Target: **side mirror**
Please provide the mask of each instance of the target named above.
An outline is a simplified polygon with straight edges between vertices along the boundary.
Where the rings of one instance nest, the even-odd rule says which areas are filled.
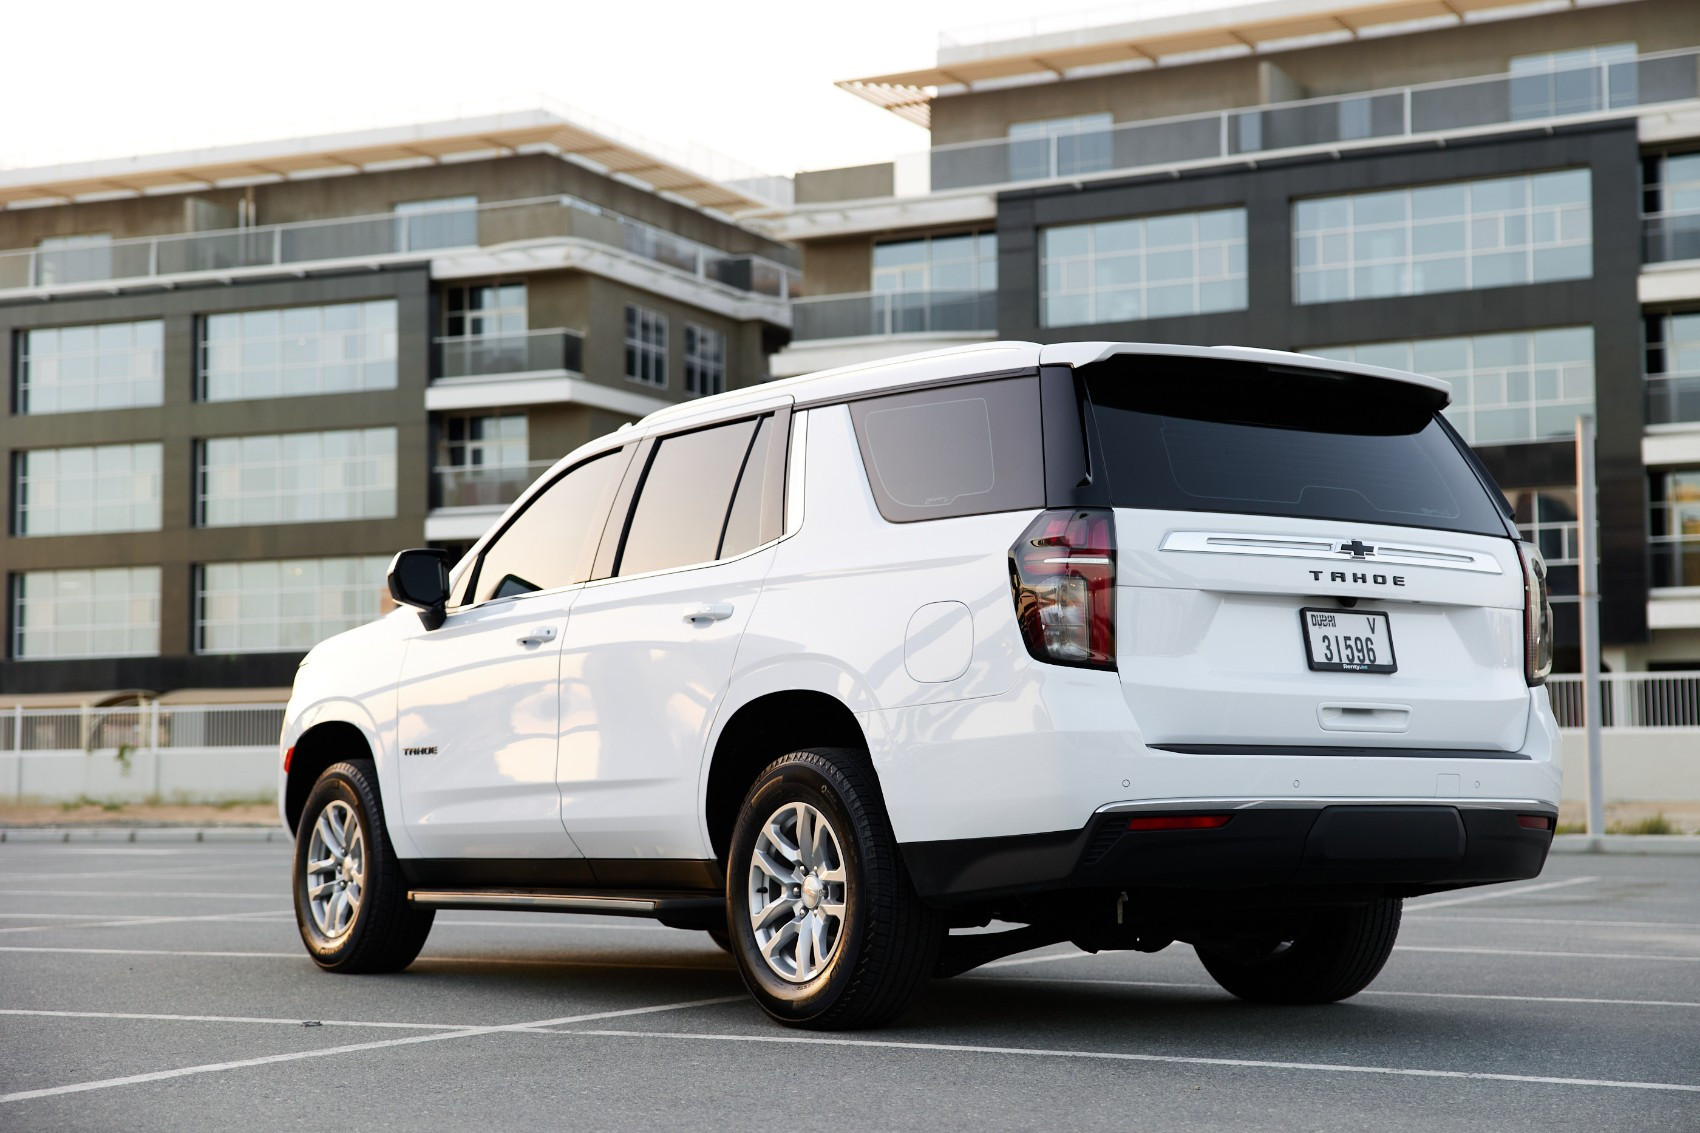
[[[449,551],[433,548],[417,548],[397,552],[386,571],[389,593],[398,604],[416,608],[426,630],[434,630],[444,623],[450,586],[449,565]]]

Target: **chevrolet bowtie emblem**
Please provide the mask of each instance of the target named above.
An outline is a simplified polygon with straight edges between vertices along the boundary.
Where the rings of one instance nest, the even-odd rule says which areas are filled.
[[[1374,553],[1375,547],[1355,539],[1348,543],[1341,543],[1336,548],[1337,553],[1345,554],[1357,559],[1363,559]]]

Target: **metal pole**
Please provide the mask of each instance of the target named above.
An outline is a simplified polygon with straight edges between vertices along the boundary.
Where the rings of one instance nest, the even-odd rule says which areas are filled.
[[[1584,715],[1586,726],[1588,795],[1587,804],[1587,833],[1596,838],[1604,833],[1603,766],[1601,743],[1601,718],[1602,706],[1600,672],[1598,555],[1596,525],[1595,425],[1593,415],[1582,415],[1577,418],[1576,435],[1579,552],[1581,561],[1580,582],[1580,640],[1584,681]]]

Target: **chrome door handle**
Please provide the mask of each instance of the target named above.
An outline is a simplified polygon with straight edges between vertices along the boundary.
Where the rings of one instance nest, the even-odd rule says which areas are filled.
[[[704,625],[710,622],[726,619],[734,613],[733,605],[725,603],[708,604],[684,615],[684,620],[694,625]]]
[[[517,643],[523,646],[530,647],[554,640],[557,631],[551,626],[540,626],[517,639]]]

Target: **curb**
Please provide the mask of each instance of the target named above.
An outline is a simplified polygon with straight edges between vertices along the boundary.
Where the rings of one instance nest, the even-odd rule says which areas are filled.
[[[283,828],[252,827],[18,827],[0,829],[0,843],[82,843],[89,842],[112,843],[201,843],[292,843],[294,838]]]
[[[1686,835],[1565,834],[1554,836],[1551,853],[1604,853],[1654,855],[1700,855],[1700,835]]]

